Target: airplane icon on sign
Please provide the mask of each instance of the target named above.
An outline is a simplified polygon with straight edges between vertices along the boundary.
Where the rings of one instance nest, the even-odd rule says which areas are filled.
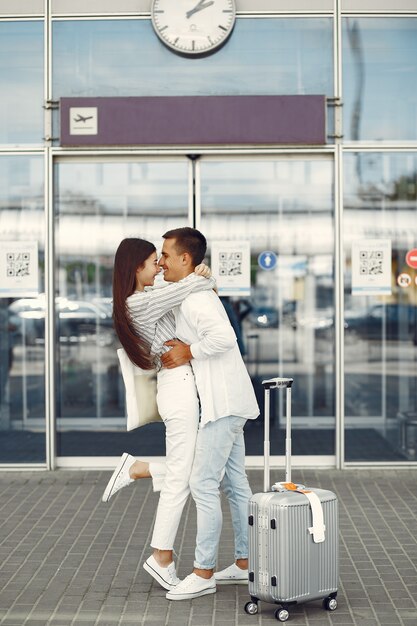
[[[83,116],[79,114],[78,115],[78,116],[72,119],[76,122],[81,122],[85,123],[87,120],[92,119],[93,119],[93,116]]]

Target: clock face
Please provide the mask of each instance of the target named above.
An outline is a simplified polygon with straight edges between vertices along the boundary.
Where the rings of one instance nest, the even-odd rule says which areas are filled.
[[[153,0],[152,9],[152,24],[157,34],[164,44],[173,50],[181,54],[193,56],[206,54],[219,48],[226,40],[232,32],[236,17],[235,0]]]

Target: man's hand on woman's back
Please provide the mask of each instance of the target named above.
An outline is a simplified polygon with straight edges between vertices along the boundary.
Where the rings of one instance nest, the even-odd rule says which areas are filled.
[[[183,365],[187,363],[193,358],[191,353],[190,346],[184,343],[177,339],[173,339],[168,341],[163,345],[172,346],[171,350],[161,355],[161,360],[164,367],[170,369]]]

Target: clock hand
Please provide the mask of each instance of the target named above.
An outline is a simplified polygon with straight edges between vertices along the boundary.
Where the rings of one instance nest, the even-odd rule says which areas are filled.
[[[200,9],[198,8],[206,2],[206,0],[199,0],[194,8],[187,12],[188,13],[193,13],[195,9]]]
[[[188,11],[187,10],[186,16],[188,19],[194,14],[214,4],[214,0],[208,1],[209,2],[204,2],[204,0],[201,0],[194,8]]]

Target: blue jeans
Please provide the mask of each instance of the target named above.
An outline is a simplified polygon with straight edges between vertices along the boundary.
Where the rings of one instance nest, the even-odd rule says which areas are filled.
[[[235,559],[248,558],[248,501],[252,494],[245,471],[245,450],[243,429],[246,419],[234,416],[228,416],[206,424],[198,430],[194,463],[190,480],[190,488],[197,507],[197,534],[194,567],[202,569],[210,569],[215,568],[222,525],[222,515],[219,490],[220,484],[230,504],[235,540]]]

